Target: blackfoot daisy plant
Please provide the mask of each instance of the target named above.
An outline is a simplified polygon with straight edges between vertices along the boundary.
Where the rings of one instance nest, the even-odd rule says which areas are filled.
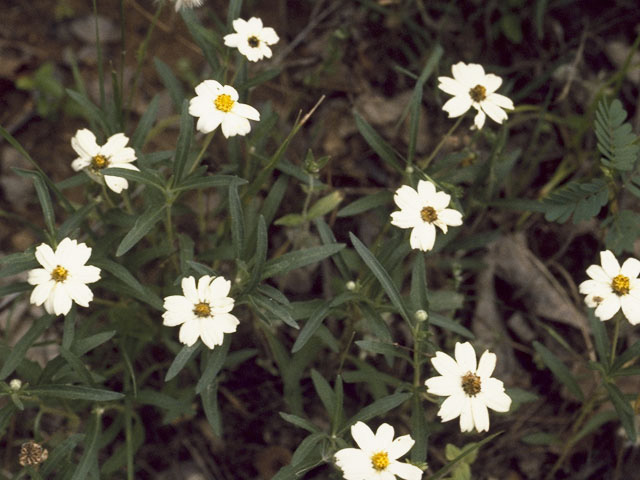
[[[632,325],[640,324],[640,280],[638,276],[640,272],[640,261],[634,258],[628,258],[621,266],[611,251],[607,250],[600,253],[601,265],[592,265],[585,271],[590,278],[582,282],[579,286],[580,293],[585,294],[585,303],[590,308],[595,308],[595,315],[601,320],[605,321],[610,319],[621,309],[623,314]]]
[[[89,129],[80,129],[71,140],[72,149],[80,156],[72,162],[71,166],[76,171],[83,170],[93,179],[100,183],[104,183],[114,192],[119,193],[128,188],[128,182],[125,178],[109,175],[104,175],[100,172],[105,168],[113,167],[139,171],[137,167],[131,164],[137,159],[134,149],[127,146],[129,139],[122,132],[111,136],[104,145],[98,146],[95,135]]]
[[[195,88],[197,96],[190,100],[189,112],[193,117],[198,117],[197,130],[203,133],[208,133],[220,126],[225,137],[249,134],[251,127],[249,120],[260,121],[260,113],[252,106],[238,102],[238,92],[230,85],[222,85],[214,80],[205,80]]]
[[[30,300],[34,305],[43,305],[48,314],[65,315],[70,311],[73,302],[86,308],[93,299],[93,294],[87,284],[97,282],[100,278],[100,268],[84,264],[90,259],[92,249],[85,244],[69,238],[65,238],[60,242],[55,251],[48,244],[40,244],[35,251],[35,257],[43,268],[33,269],[28,273],[28,282],[35,287],[32,292]]]
[[[404,229],[411,228],[410,244],[413,249],[419,249],[423,251],[428,251],[432,249],[436,239],[436,227],[440,228],[443,233],[447,233],[448,226],[462,226],[462,214],[454,209],[447,208],[450,202],[451,196],[443,192],[437,192],[434,184],[428,181],[420,180],[416,190],[406,185],[399,188],[394,195],[394,201],[401,210],[391,213],[391,224]]]
[[[170,296],[164,299],[164,307],[166,311],[163,315],[163,324],[167,326],[181,326],[179,333],[179,341],[191,347],[200,338],[205,345],[211,349],[223,343],[224,333],[235,333],[239,320],[230,313],[234,306],[234,300],[228,296],[230,290],[231,282],[221,277],[213,277],[205,275],[199,279],[197,285],[194,277],[184,277],[181,283],[183,294]]]
[[[507,96],[495,93],[502,83],[502,79],[495,74],[486,74],[483,67],[478,64],[467,64],[460,62],[452,66],[453,78],[443,76],[438,78],[439,83],[438,87],[445,92],[454,96],[444,104],[443,109],[451,117],[458,117],[464,114],[472,107],[478,111],[474,119],[474,125],[480,130],[483,126],[487,116],[498,123],[502,123],[507,117],[505,110],[512,110],[514,106],[512,101]]]
[[[264,27],[261,18],[253,17],[247,21],[240,18],[234,20],[233,25],[235,32],[224,36],[224,44],[229,47],[234,47],[250,61],[255,62],[265,58],[271,58],[272,54],[270,47],[278,42],[279,38],[274,29],[270,27]]]
[[[375,434],[364,422],[358,422],[351,427],[351,435],[359,448],[348,448],[337,451],[335,455],[336,463],[342,470],[346,480],[368,480],[372,479],[389,480],[394,480],[396,476],[406,480],[418,480],[422,478],[422,470],[414,465],[397,461],[400,457],[406,454],[413,446],[415,442],[409,434],[394,439],[394,428],[390,425],[385,423],[379,426]]]
[[[503,382],[491,377],[495,368],[497,358],[495,354],[485,350],[477,364],[475,351],[469,342],[461,343],[457,342],[455,346],[455,359],[442,352],[437,352],[435,356],[431,361],[435,369],[441,376],[431,378],[425,381],[428,393],[441,396],[447,396],[439,409],[438,414],[444,423],[460,416],[460,429],[464,432],[475,429],[480,432],[489,430],[489,421],[488,408],[500,412],[507,412],[511,404],[511,398],[505,393]]]

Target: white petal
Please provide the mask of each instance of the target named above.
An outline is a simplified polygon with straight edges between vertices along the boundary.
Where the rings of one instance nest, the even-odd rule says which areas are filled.
[[[375,435],[375,440],[376,448],[386,451],[390,448],[393,441],[394,433],[394,428],[390,425],[386,423],[382,423],[377,429]]]
[[[239,98],[237,90],[233,87],[229,85],[224,85],[220,90],[219,94],[223,94],[227,95],[235,102],[237,102],[238,98]]]
[[[30,300],[31,303],[38,306],[43,304],[50,296],[52,291],[56,284],[56,282],[50,279],[45,282],[38,284],[31,293]]]
[[[193,318],[188,320],[184,323],[182,325],[179,332],[179,338],[180,342],[188,346],[192,346],[198,339],[200,335],[199,323],[197,318]]]
[[[107,142],[100,148],[100,153],[108,157],[118,154],[121,150],[125,148],[129,140],[123,133],[117,133],[108,138]]]
[[[474,118],[474,124],[478,130],[482,129],[486,119],[486,115],[482,110],[478,110],[478,112]]]
[[[220,314],[215,314],[213,321],[216,322],[216,328],[225,333],[232,333],[236,331],[237,327],[240,322],[234,315],[226,313]]]
[[[195,117],[201,117],[206,116],[210,114],[215,110],[216,110],[212,99],[202,96],[198,96],[193,98],[189,102],[189,108],[188,110],[189,114]]]
[[[263,42],[269,45],[272,45],[278,43],[279,39],[279,37],[273,28],[269,27],[265,27],[262,31],[260,37],[262,41]]]
[[[233,20],[232,24],[234,29],[236,32],[244,34],[247,29],[248,31],[248,23],[244,19],[240,18]]]
[[[620,271],[621,274],[630,278],[636,278],[640,273],[640,261],[634,258],[628,258],[623,264]]]
[[[492,103],[488,101],[483,101],[481,104],[483,110],[491,119],[500,124],[507,119],[507,115],[504,110]]]
[[[401,462],[393,462],[388,466],[387,470],[393,474],[398,476],[403,479],[408,480],[419,480],[422,478],[423,474],[422,470],[416,466]]]
[[[438,211],[445,209],[449,204],[451,199],[450,195],[449,195],[444,192],[437,192],[430,198],[429,202],[425,202],[425,204],[428,204]]]
[[[364,423],[359,421],[351,427],[351,434],[354,440],[361,449],[367,451],[374,451],[376,447],[375,436],[372,430]]]
[[[54,252],[49,245],[43,243],[36,247],[35,252],[35,256],[38,262],[50,273],[58,264],[57,259]]]
[[[420,203],[425,204],[430,204],[436,208],[438,207],[434,205],[433,199],[436,195],[436,188],[434,184],[430,181],[420,180],[417,187],[417,190]],[[444,195],[450,198],[445,192],[439,192]]]
[[[56,255],[60,264],[70,269],[82,268],[91,256],[92,249],[83,243],[71,242],[64,242],[69,238],[65,238],[59,245],[56,251]]]
[[[66,315],[70,311],[72,304],[72,300],[65,288],[58,284],[56,288],[54,288],[53,295],[53,311],[55,315]]]
[[[448,77],[438,77],[439,84],[438,87],[446,93],[456,96],[464,96],[469,94],[469,88],[458,81],[452,78]]]
[[[434,225],[429,223],[424,223],[417,226],[412,230],[410,237],[410,244],[413,249],[419,249],[423,251],[428,251],[432,249],[435,242],[436,233]]]
[[[410,435],[404,435],[397,438],[390,443],[389,447],[382,448],[382,450],[386,450],[390,459],[394,460],[406,454],[413,446],[415,442]]]
[[[400,228],[406,229],[407,228],[413,228],[417,226],[423,222],[420,216],[418,211],[414,210],[400,210],[402,211],[391,212],[391,224]]]
[[[456,80],[466,87],[466,91],[478,84],[470,76],[468,72],[468,66],[463,62],[458,62],[452,66],[452,73],[455,80]]]
[[[201,337],[203,342],[208,348],[212,349],[218,345],[222,345],[224,336],[222,332],[218,330],[215,326],[202,327],[202,321],[201,324]],[[212,321],[209,319],[200,319],[210,322]]]
[[[28,283],[32,285],[38,285],[47,282],[51,280],[51,273],[43,268],[39,268],[37,269],[29,270],[27,279]]]
[[[620,267],[619,263],[611,251],[607,250],[600,253],[602,267],[607,275],[611,278],[617,276],[620,272]]]
[[[509,110],[514,110],[514,105],[512,100],[505,96],[495,93],[491,93],[485,100],[500,107]]]
[[[605,321],[611,319],[620,308],[620,300],[618,296],[613,294],[605,298],[604,299],[595,310],[595,315],[601,320]]]
[[[216,129],[222,123],[225,118],[227,114],[218,110],[214,108],[212,111],[205,115],[200,117],[196,125],[197,131],[204,133],[209,133]]]
[[[231,34],[225,35],[223,39],[224,41],[225,46],[231,47],[233,48],[237,47],[240,41],[241,36],[237,33],[233,33]]]
[[[482,355],[479,362],[476,374],[481,377],[491,377],[496,365],[497,357],[495,354],[490,352],[487,349]]]
[[[475,373],[477,367],[476,358],[476,354],[470,342],[465,342],[463,343],[457,342],[455,346],[455,358],[457,363],[462,371],[466,373],[467,372]]]
[[[607,284],[611,284],[612,278],[608,276],[602,267],[598,265],[592,265],[587,268],[586,272],[588,276],[592,278],[593,280]]]
[[[471,397],[465,396],[462,402],[460,417],[460,428],[462,432],[471,431],[473,430],[475,425],[474,423],[471,402]]]
[[[90,288],[83,283],[71,280],[67,280],[63,285],[64,289],[69,297],[77,304],[84,307],[88,307],[89,303],[93,300],[93,294]]]
[[[450,118],[457,117],[462,115],[468,111],[472,104],[471,98],[467,95],[465,96],[456,96],[451,98],[443,105],[442,109],[447,112]]]
[[[128,189],[128,182],[125,178],[107,175],[105,175],[104,180],[108,188],[118,194],[122,192],[122,190]]]
[[[620,297],[620,301],[622,310],[625,316],[632,325],[640,324],[640,299],[634,297],[630,295],[625,295]]]
[[[198,292],[197,294],[196,283],[195,279],[192,275],[188,277],[184,277],[181,282],[181,287],[183,291],[184,296],[194,305],[199,303]]]
[[[87,167],[91,164],[91,158],[89,157],[80,157],[76,159],[71,163],[71,168],[75,171],[79,171]]]
[[[260,113],[253,107],[247,104],[239,103],[240,102],[235,102],[231,110],[231,113],[244,117],[251,120],[258,121],[260,120]]]
[[[248,28],[253,32],[258,32],[262,30],[263,28],[263,23],[261,19],[257,17],[252,17],[248,20],[247,24]]]
[[[202,96],[213,101],[220,93],[222,89],[222,85],[218,82],[214,80],[205,80],[195,87],[195,91],[198,96]]]
[[[73,279],[86,284],[91,283],[97,282],[101,277],[101,272],[100,268],[94,266],[88,265],[90,266],[84,266],[77,268],[73,271]]]
[[[434,358],[431,359],[431,363],[438,373],[444,376],[461,377],[466,373],[451,356],[442,352],[437,352]]]
[[[438,212],[438,219],[444,223],[450,226],[458,226],[462,225],[462,215],[459,211],[452,209],[445,209]]]
[[[128,147],[122,149],[118,152],[111,156],[109,160],[109,166],[120,168],[126,168],[134,170],[138,170],[140,169],[130,164],[137,159],[134,148]]]
[[[462,391],[461,384],[461,380],[459,376],[438,376],[426,380],[425,383],[428,393],[441,396],[449,396],[461,393]]]
[[[237,135],[245,135],[249,133],[251,129],[250,123],[246,118],[231,114],[227,114],[223,120],[221,125],[223,135],[227,138]]]
[[[483,380],[483,386],[482,384],[483,391],[477,396],[482,398],[487,407],[498,412],[507,412],[511,405],[512,401],[510,397],[504,392],[504,388],[501,381],[493,378]]]
[[[483,85],[486,89],[487,96],[494,93],[498,89],[502,83],[502,79],[498,76],[490,73],[485,75],[483,81]]]
[[[460,415],[465,404],[467,397],[464,393],[460,393],[449,397],[443,402],[438,412],[438,416],[441,417],[442,422],[450,421]]]
[[[213,279],[213,277],[206,275],[199,278],[197,285],[197,294],[198,302],[209,301],[210,297],[209,292],[209,286]]]
[[[418,192],[409,186],[404,185],[397,189],[394,195],[394,201],[398,207],[399,207],[403,210],[408,209],[415,209],[420,210],[422,206],[420,197],[418,194]]]
[[[461,80],[467,83],[472,87],[474,87],[477,85],[485,85],[485,73],[484,69],[481,65],[477,64],[468,64],[464,73],[465,78]]]
[[[82,129],[77,131],[75,136],[71,140],[72,149],[80,156],[89,159],[98,154],[100,148],[97,144],[95,135],[89,129]]]
[[[478,432],[487,431],[489,430],[489,418],[488,411],[486,405],[482,401],[477,398],[471,398],[471,406],[473,421]]]
[[[231,282],[223,277],[219,276],[213,279],[208,285],[207,292],[208,298],[213,299],[221,299],[226,298],[230,291],[231,286]]]

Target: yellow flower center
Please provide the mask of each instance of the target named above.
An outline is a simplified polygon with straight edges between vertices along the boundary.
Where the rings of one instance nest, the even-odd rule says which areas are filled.
[[[95,172],[96,172],[103,169],[107,167],[109,163],[108,158],[103,155],[99,154],[99,155],[94,156],[91,161],[90,168]]]
[[[625,295],[629,293],[630,289],[630,282],[628,277],[622,275],[618,275],[613,278],[611,286],[614,292],[619,296]]]
[[[259,46],[260,42],[259,38],[255,36],[250,36],[247,41],[248,41],[249,46],[253,48],[257,48]]]
[[[462,387],[464,392],[469,396],[476,396],[481,390],[481,381],[480,377],[470,372],[466,372],[468,373],[462,377]]]
[[[68,275],[68,271],[63,267],[59,265],[55,267],[51,273],[51,279],[57,282],[64,282],[66,279]]]
[[[431,223],[438,219],[437,213],[435,209],[433,207],[427,206],[422,209],[420,213],[422,220],[425,222]]]
[[[469,94],[471,98],[474,102],[480,102],[486,98],[486,89],[484,86],[480,85],[476,85],[476,86],[472,88],[469,92]]]
[[[211,315],[211,309],[209,304],[205,302],[202,302],[195,305],[193,312],[196,316],[201,317],[207,317]]]
[[[371,458],[372,465],[375,470],[381,471],[386,469],[390,463],[387,452],[382,451],[374,454]]]
[[[214,100],[214,104],[217,109],[226,113],[227,113],[231,110],[234,103],[235,103],[233,99],[228,95],[226,94],[221,94]]]

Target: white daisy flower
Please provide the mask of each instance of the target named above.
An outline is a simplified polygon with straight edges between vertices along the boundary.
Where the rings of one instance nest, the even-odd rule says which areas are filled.
[[[86,308],[93,299],[93,293],[86,284],[95,282],[100,279],[100,271],[98,267],[85,265],[91,254],[92,249],[85,244],[66,238],[59,243],[54,253],[50,245],[42,244],[35,249],[35,257],[43,268],[34,269],[28,272],[28,283],[35,286],[30,298],[31,303],[39,306],[43,304],[48,314],[65,315],[70,311],[73,302]]]
[[[588,307],[595,308],[595,315],[603,321],[611,319],[620,309],[632,325],[640,324],[640,280],[638,276],[640,272],[640,261],[634,258],[628,258],[621,267],[611,251],[607,250],[600,253],[601,265],[592,265],[585,271],[591,279],[582,282],[579,286],[580,293],[585,294],[585,302]]]
[[[432,249],[435,241],[437,225],[445,234],[449,226],[458,226],[462,224],[462,215],[457,210],[446,208],[450,202],[450,195],[443,192],[436,192],[435,184],[421,179],[418,184],[417,191],[409,186],[404,185],[397,190],[394,197],[394,201],[401,210],[391,213],[391,223],[400,228],[412,228],[410,243],[412,248],[427,251]]]
[[[502,79],[494,74],[486,74],[482,66],[478,64],[467,64],[460,62],[452,66],[453,78],[447,77],[439,77],[439,88],[445,92],[455,96],[444,104],[443,110],[449,114],[449,118],[461,116],[473,106],[478,112],[474,119],[475,126],[479,129],[483,127],[487,115],[496,122],[500,124],[507,119],[507,114],[503,109],[514,110],[514,104],[508,97],[495,93],[502,83]]]
[[[122,133],[113,134],[102,147],[97,144],[95,135],[87,129],[82,129],[77,131],[75,136],[71,140],[72,149],[80,156],[70,164],[75,171],[84,170],[89,176],[99,183],[104,182],[112,191],[119,193],[128,188],[128,182],[125,178],[107,175],[103,175],[100,171],[108,167],[114,167],[138,171],[137,167],[130,163],[137,159],[134,149],[126,146],[130,139]]]
[[[229,34],[224,37],[224,44],[229,47],[235,47],[250,61],[255,62],[265,57],[271,58],[272,52],[269,46],[277,43],[279,38],[274,29],[270,27],[264,27],[261,18],[253,17],[246,21],[240,18],[233,20],[233,26],[236,33]]]
[[[354,440],[360,448],[348,448],[340,450],[335,454],[336,463],[343,471],[345,480],[394,480],[397,476],[406,480],[420,480],[423,473],[421,469],[413,465],[396,460],[405,454],[411,449],[415,442],[410,435],[401,436],[393,440],[394,428],[390,425],[385,423],[379,426],[375,434],[364,422],[358,422],[350,428]]]
[[[203,4],[203,0],[172,0],[175,1],[175,12],[179,11],[182,7],[188,8],[192,8],[201,6]]]
[[[482,355],[477,366],[475,351],[469,342],[461,343],[457,342],[455,346],[455,359],[442,352],[437,352],[435,357],[431,361],[436,370],[441,376],[431,378],[425,381],[428,393],[448,397],[442,404],[438,414],[444,423],[460,416],[460,428],[462,432],[472,431],[474,427],[480,432],[489,430],[489,417],[487,408],[500,412],[507,412],[511,404],[511,398],[505,393],[502,381],[491,377],[496,364],[496,355],[487,350]]]
[[[183,278],[181,284],[184,295],[176,295],[165,297],[163,306],[167,310],[163,315],[163,325],[172,326],[182,325],[179,332],[179,339],[181,343],[191,346],[200,338],[211,350],[217,345],[222,345],[224,333],[235,333],[239,321],[235,316],[229,313],[234,307],[234,299],[227,296],[230,290],[231,282],[221,277],[202,276],[198,281],[197,288],[195,278],[191,277]]]
[[[203,133],[209,133],[221,125],[223,135],[227,138],[236,135],[246,135],[252,129],[248,120],[260,121],[260,114],[256,109],[246,104],[238,102],[238,93],[234,88],[228,85],[222,85],[214,80],[205,80],[195,88],[197,96],[190,100],[189,113],[195,117],[199,117],[197,124],[197,130]]]

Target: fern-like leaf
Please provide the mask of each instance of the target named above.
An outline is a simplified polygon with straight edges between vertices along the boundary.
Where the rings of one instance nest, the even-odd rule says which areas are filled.
[[[602,206],[606,204],[608,199],[608,192],[605,181],[601,179],[595,179],[588,182],[572,182],[553,192],[542,200],[546,220],[561,223],[565,223],[573,214],[573,223],[576,224],[580,222],[591,218],[598,214]]]
[[[602,155],[601,163],[607,167],[621,171],[629,171],[633,169],[640,150],[640,146],[636,144],[638,138],[632,131],[631,125],[625,121],[627,114],[620,101],[615,99],[609,103],[603,98],[599,104],[596,112],[595,129],[597,140],[597,147]]]

